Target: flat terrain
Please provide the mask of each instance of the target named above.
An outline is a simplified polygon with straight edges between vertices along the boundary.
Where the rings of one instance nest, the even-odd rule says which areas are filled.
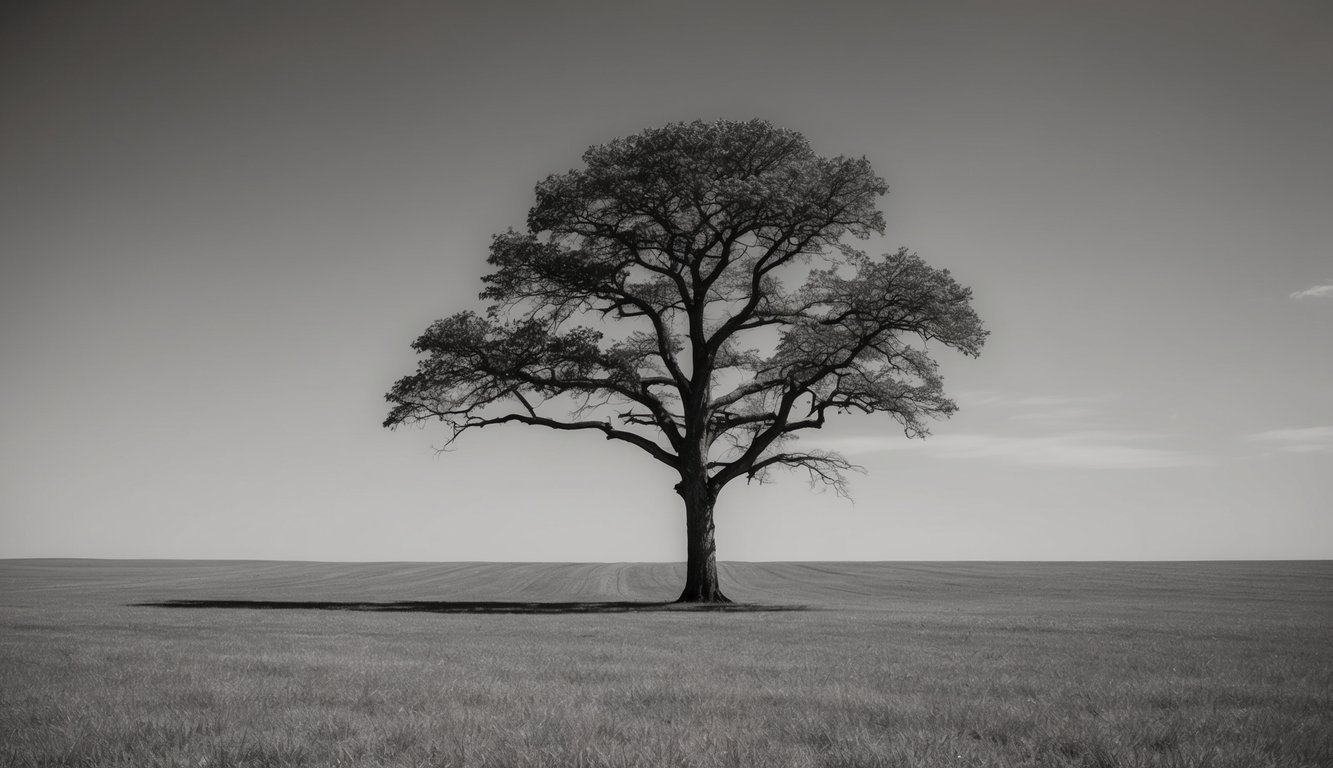
[[[689,611],[667,606],[684,579],[679,564],[327,564],[323,563],[0,560],[0,765],[7,766],[1180,766],[1333,766],[1333,562],[1135,563],[726,563],[721,568],[725,591],[742,605],[734,611]]]

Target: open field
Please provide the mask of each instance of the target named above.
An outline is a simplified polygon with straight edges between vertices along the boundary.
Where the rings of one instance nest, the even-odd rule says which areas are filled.
[[[682,567],[663,564],[364,564],[0,560],[0,766],[673,766],[1333,766],[1333,562],[1140,563],[723,563],[724,590],[747,609],[729,612],[684,611],[659,605],[680,589]],[[216,607],[163,607],[163,601]]]

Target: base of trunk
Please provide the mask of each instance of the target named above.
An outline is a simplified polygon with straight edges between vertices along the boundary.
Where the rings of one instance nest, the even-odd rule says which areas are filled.
[[[675,603],[702,604],[724,604],[733,603],[715,586],[710,589],[703,589],[687,585],[685,589],[677,599]]]

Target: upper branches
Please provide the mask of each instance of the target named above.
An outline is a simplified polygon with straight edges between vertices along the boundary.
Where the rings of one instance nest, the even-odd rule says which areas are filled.
[[[549,233],[553,242],[576,244],[585,256],[624,268],[636,267],[662,278],[676,289],[680,309],[700,307],[709,300],[708,290],[738,265],[757,279],[797,257],[811,255],[836,244],[844,236],[864,237],[884,229],[884,220],[874,203],[888,188],[863,159],[817,157],[800,134],[775,128],[764,121],[675,124],[590,148],[584,156],[585,168],[549,177],[537,187],[537,202],[528,217],[529,233]]]

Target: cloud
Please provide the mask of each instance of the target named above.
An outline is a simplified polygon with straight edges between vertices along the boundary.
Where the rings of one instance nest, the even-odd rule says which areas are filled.
[[[1042,436],[1015,436],[973,433],[932,436],[923,441],[907,439],[901,436],[872,436],[837,438],[817,441],[819,447],[851,455],[900,450],[918,451],[936,458],[991,460],[1011,465],[1037,467],[1087,469],[1146,469],[1199,466],[1208,463],[1205,458],[1183,452],[1144,444],[1161,439],[1161,435],[1102,430]]]
[[[1289,299],[1298,300],[1309,298],[1333,298],[1333,283],[1318,285],[1294,292],[1289,295]]]
[[[1111,428],[1104,407],[1114,399],[1107,395],[1070,395],[1054,394],[1012,395],[992,390],[963,391],[957,396],[964,408],[978,408],[1006,418],[1015,431],[1041,434],[1016,434],[985,432],[941,434],[919,441],[893,435],[835,438],[817,442],[821,447],[851,455],[910,449],[935,458],[983,460],[1015,466],[1086,469],[1141,469],[1198,466],[1209,463],[1208,458],[1153,444],[1166,436]]]
[[[1102,397],[1051,395],[1010,396],[994,390],[970,390],[959,393],[958,399],[969,405],[999,405],[1011,407],[1044,407],[1077,405],[1105,401]]]
[[[1109,398],[1105,396],[1067,395],[1036,395],[1014,396],[991,390],[971,390],[962,392],[958,396],[959,401],[970,406],[999,406],[1018,409],[1027,408],[1052,408],[1095,405],[1107,402]]]
[[[1246,440],[1270,446],[1279,451],[1286,453],[1333,453],[1333,426],[1317,426],[1315,427],[1276,429],[1248,435]]]
[[[1015,420],[1032,422],[1053,423],[1090,422],[1101,415],[1099,409],[1083,406],[1059,406],[1016,414],[1010,417]]]
[[[961,393],[958,398],[964,407],[993,407],[1010,411],[1009,419],[1049,425],[1090,426],[1102,416],[1099,406],[1108,402],[1110,398],[1103,396],[1034,395],[1016,397],[990,390],[977,390]]]

